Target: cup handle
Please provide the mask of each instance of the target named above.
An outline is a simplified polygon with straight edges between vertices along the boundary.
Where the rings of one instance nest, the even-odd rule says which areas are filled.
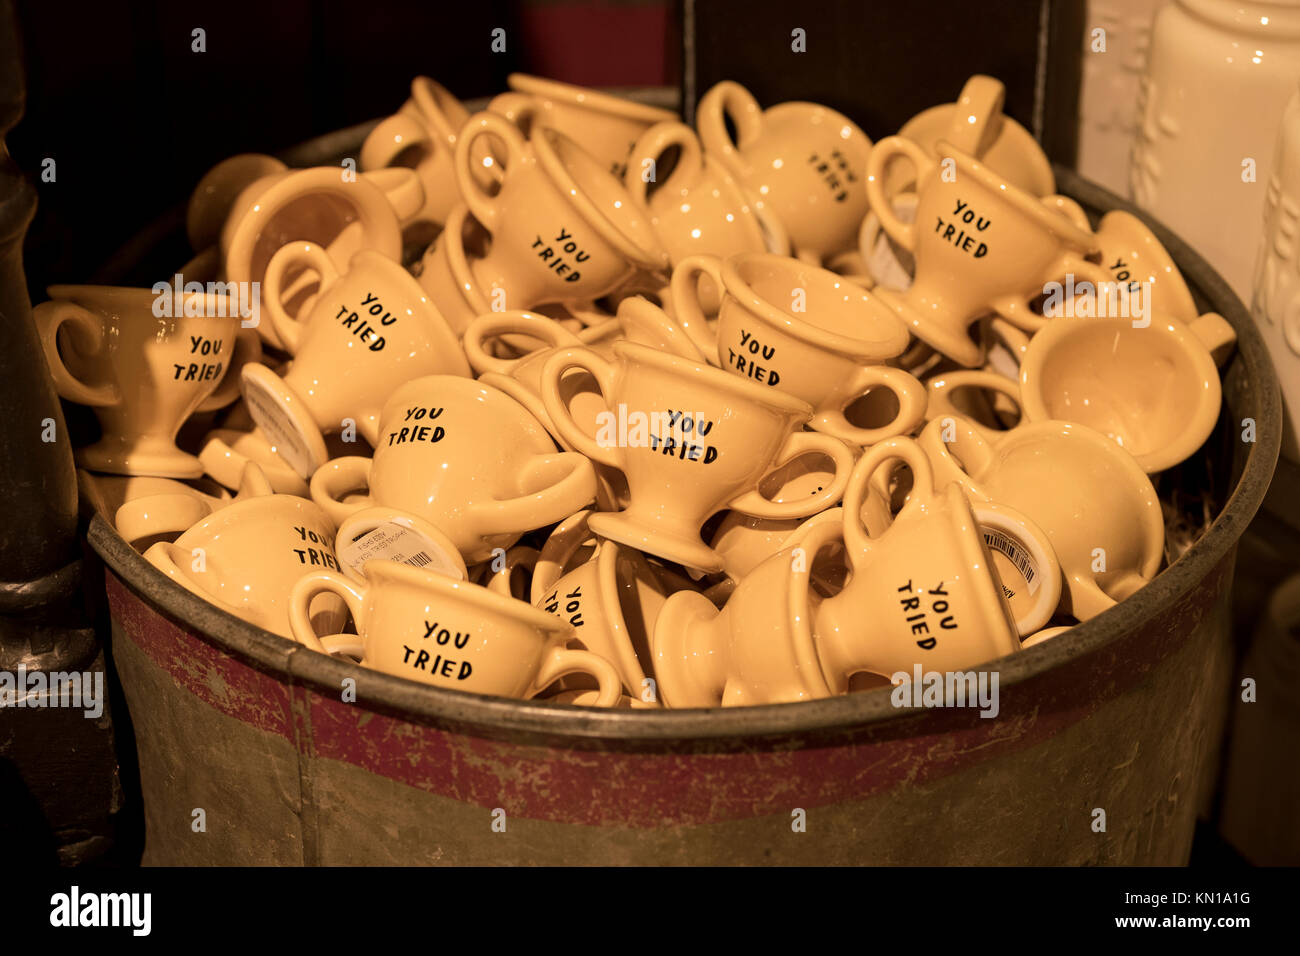
[[[430,148],[433,144],[426,129],[411,116],[399,112],[381,121],[364,140],[359,155],[361,170],[368,172],[389,167],[398,156],[413,147]]]
[[[533,569],[532,587],[530,597],[530,603],[536,604],[543,595],[552,589],[564,574],[568,563],[585,543],[593,538],[588,526],[588,519],[595,509],[584,509],[561,521],[551,533],[543,545]]]
[[[458,136],[456,148],[455,171],[464,200],[475,218],[492,234],[497,233],[498,198],[488,194],[475,176],[473,146],[481,138],[489,134],[498,137],[504,142],[506,151],[504,166],[506,172],[525,160],[527,145],[518,128],[504,117],[492,112],[482,112],[471,118]],[[496,158],[489,149],[485,154]]]
[[[1054,194],[1042,198],[1042,203],[1063,215],[1074,225],[1086,232],[1093,233],[1093,226],[1084,209],[1073,199],[1064,195]]]
[[[989,329],[993,336],[1007,348],[1018,362],[1022,362],[1029,345],[1031,337],[1019,328],[1000,318],[993,318],[989,325]]]
[[[57,336],[60,327],[66,322],[72,322],[73,328],[91,338],[91,353],[98,354],[104,346],[104,330],[100,319],[93,313],[78,304],[65,300],[55,300],[35,306],[33,316],[54,384],[59,395],[72,402],[93,407],[112,407],[120,401],[121,396],[117,386],[111,383],[98,386],[89,386],[77,379],[67,368],[59,352]]]
[[[492,567],[495,557],[489,562],[486,580],[483,584],[487,589],[503,596],[531,602],[526,594],[522,596],[513,592],[512,585],[515,571],[521,569],[527,570],[531,576],[535,576],[535,569],[540,556],[539,550],[523,545],[517,545],[504,552],[504,568],[497,570]]]
[[[762,109],[751,93],[740,84],[733,81],[721,81],[708,90],[698,103],[696,114],[696,124],[700,140],[706,152],[730,159],[760,136],[763,124]],[[731,117],[737,134],[734,143],[728,134],[725,119]]]
[[[871,210],[875,212],[881,226],[891,238],[909,251],[915,252],[917,242],[915,225],[903,222],[897,215],[884,189],[884,174],[891,159],[900,156],[910,159],[915,166],[918,189],[922,188],[924,178],[936,165],[936,161],[920,146],[900,136],[888,136],[877,143],[869,153],[866,168],[866,188]]]
[[[698,275],[707,274],[716,285],[719,299],[726,293],[722,275],[722,260],[715,256],[703,255],[694,255],[683,258],[672,271],[669,291],[675,319],[688,338],[713,366],[720,366],[716,333],[709,329],[698,294]]]
[[[644,165],[647,160],[654,161],[656,173],[659,159],[666,150],[675,145],[680,149],[679,158],[668,178],[662,182],[661,189],[667,189],[672,181],[688,174],[698,175],[703,166],[703,154],[699,139],[690,127],[676,121],[664,121],[651,126],[633,145],[624,177],[624,185],[638,203],[644,207],[646,203],[648,183],[644,176]]]
[[[962,388],[974,388],[995,391],[1010,399],[1023,416],[1019,386],[1016,382],[1000,374],[978,370],[963,369],[933,377],[927,383],[927,405],[924,416],[928,419],[962,415],[951,402],[950,393]]]
[[[200,498],[182,493],[162,493],[138,498],[126,502],[117,510],[113,523],[119,534],[131,544],[149,537],[166,534],[181,534],[214,512],[211,503]]]
[[[852,393],[856,398],[877,387],[885,388],[895,396],[899,406],[898,415],[888,424],[874,428],[861,428],[848,421],[842,408],[816,417],[810,425],[815,428],[819,422],[825,422],[847,441],[851,441],[865,447],[894,436],[909,432],[924,419],[928,401],[926,387],[907,371],[886,366],[864,366],[856,374]]]
[[[231,404],[240,397],[240,370],[247,364],[254,362],[261,362],[263,356],[262,341],[255,328],[242,326],[237,329],[231,359],[224,373],[220,384],[215,392],[197,408],[199,413],[219,410]]]
[[[975,74],[967,80],[956,103],[957,108],[944,139],[959,149],[977,158],[981,158],[997,138],[1002,126],[1001,116],[1005,98],[1005,85],[990,75]]]
[[[1197,317],[1187,328],[1215,358],[1216,362],[1221,364],[1237,341],[1236,333],[1230,323],[1218,313],[1210,312]]]
[[[863,518],[864,507],[871,489],[870,482],[874,473],[886,462],[900,460],[907,464],[912,471],[913,483],[907,502],[899,512],[899,516],[927,505],[935,496],[933,470],[928,457],[919,444],[909,438],[895,437],[876,444],[866,452],[853,468],[844,495],[844,539],[852,563],[860,564],[860,557],[870,550],[872,538]]]
[[[845,443],[831,436],[807,432],[795,432],[789,436],[769,470],[769,472],[805,455],[819,453],[831,458],[834,466],[833,479],[819,493],[795,501],[776,502],[765,497],[756,489],[743,494],[728,503],[728,507],[754,517],[776,519],[784,519],[808,517],[833,505],[844,495],[853,466],[853,454]]]
[[[364,173],[361,177],[366,180],[380,191],[391,207],[400,224],[405,227],[415,221],[424,207],[426,198],[425,187],[418,173],[413,169],[406,167],[391,167]]]
[[[320,278],[320,288],[322,292],[338,280],[339,273],[328,253],[319,244],[302,241],[286,243],[270,258],[263,278],[264,306],[271,319],[274,331],[289,353],[297,354],[304,323],[290,316],[284,308],[281,300],[284,277],[292,265],[299,265],[316,270]]]
[[[616,447],[602,445],[595,436],[587,435],[574,420],[560,392],[560,382],[565,373],[572,368],[581,368],[594,376],[607,409],[614,389],[615,368],[588,348],[575,347],[556,351],[544,364],[541,375],[541,390],[544,407],[556,429],[569,445],[593,461],[621,470],[621,458]]]
[[[596,489],[595,474],[587,455],[577,452],[557,452],[553,454],[536,456],[528,467],[554,470],[557,466],[565,469],[563,476],[542,491],[507,499],[476,503],[470,507],[481,534],[488,535],[514,533],[544,526],[573,513],[594,500]]]
[[[310,607],[313,600],[318,594],[333,593],[342,598],[350,611],[359,633],[364,630],[363,611],[367,586],[352,581],[333,571],[323,570],[305,575],[296,582],[290,593],[288,610],[291,633],[299,643],[323,654],[330,654],[313,628],[310,617]]]
[[[593,706],[600,707],[613,707],[619,700],[622,694],[622,681],[613,665],[604,658],[589,651],[568,649],[562,646],[555,646],[548,651],[533,685],[527,695],[528,699],[535,696],[559,678],[572,674],[582,673],[595,678],[598,684],[598,694]]]
[[[364,485],[368,486],[372,460],[359,456],[346,456],[329,461],[315,471],[310,481],[311,498],[337,526],[354,513],[373,504],[368,496],[363,502],[345,503],[339,500],[344,493]]]
[[[517,333],[537,339],[552,348],[581,345],[581,340],[566,330],[552,318],[522,310],[508,310],[500,312],[484,313],[471,321],[461,339],[469,362],[475,373],[493,372],[508,375],[523,359],[501,359],[491,354],[485,347],[485,343],[504,334]]]

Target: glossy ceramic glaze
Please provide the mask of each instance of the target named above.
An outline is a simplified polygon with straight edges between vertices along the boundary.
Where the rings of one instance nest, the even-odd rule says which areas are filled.
[[[840,499],[852,459],[845,445],[834,438],[797,431],[812,411],[807,404],[729,373],[622,341],[615,345],[612,363],[587,349],[564,349],[549,358],[542,372],[543,399],[548,412],[568,443],[594,461],[623,472],[631,498],[622,513],[593,515],[590,528],[600,535],[701,571],[721,570],[720,557],[700,539],[700,529],[706,518],[726,506],[768,518],[807,517]],[[757,493],[758,482],[772,468],[809,452],[822,452],[836,462],[837,479],[820,494],[802,501],[776,504]],[[600,431],[594,436],[581,430],[568,409],[560,386],[564,375],[575,367],[592,373],[607,404]]]
[[[600,682],[599,706],[612,706],[621,694],[618,676],[611,664],[593,653],[565,649],[573,629],[551,615],[467,581],[456,581],[390,561],[378,560],[367,566],[367,583],[359,583],[325,570],[306,577],[293,590],[289,613],[294,637],[308,647],[327,653],[307,612],[314,596],[327,592],[345,600],[364,648],[363,666],[438,687],[523,699],[532,697],[564,675],[588,673]]]
[[[541,424],[507,394],[467,378],[437,375],[415,380],[397,389],[383,409],[374,458],[334,458],[312,476],[312,498],[339,522],[370,504],[398,509],[430,523],[448,536],[466,562],[485,561],[496,547],[509,547],[525,531],[559,521],[593,500],[596,479],[585,456],[559,451]],[[344,503],[344,494],[368,486],[369,495]]]

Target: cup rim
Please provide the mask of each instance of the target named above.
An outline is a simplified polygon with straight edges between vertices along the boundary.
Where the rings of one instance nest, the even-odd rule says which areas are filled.
[[[966,174],[974,177],[986,191],[998,196],[1061,240],[1081,249],[1092,251],[1098,247],[1096,236],[1083,230],[1070,221],[1064,214],[1054,211],[1038,197],[1015,185],[979,160],[955,147],[945,139],[940,139],[936,144],[936,151],[941,158],[951,157]]]
[[[1163,443],[1151,451],[1140,453],[1132,452],[1085,423],[1069,422],[1087,428],[1123,450],[1145,474],[1151,475],[1175,466],[1196,452],[1213,430],[1222,401],[1222,386],[1214,359],[1204,345],[1182,324],[1164,314],[1152,317],[1150,325],[1135,331],[1165,335],[1173,338],[1207,387],[1197,390],[1199,401],[1187,414],[1186,421],[1208,420],[1208,426],[1186,427],[1178,441]],[[1054,419],[1042,395],[1041,388],[1031,388],[1031,383],[1040,378],[1045,355],[1066,337],[1092,324],[1092,328],[1119,323],[1123,330],[1133,330],[1131,318],[1111,316],[1075,317],[1063,316],[1052,320],[1033,336],[1021,362],[1020,382],[1023,419],[1016,432],[1035,422]]]
[[[777,103],[760,111],[765,128],[773,118],[779,119],[783,114],[788,113],[820,111],[833,117],[838,123],[848,127],[858,136],[866,141],[868,149],[873,145],[873,141],[858,124],[845,114],[825,104],[802,100],[791,100]]]
[[[712,366],[662,352],[644,345],[620,339],[613,347],[615,356],[626,361],[650,366],[659,370],[689,376],[755,404],[775,405],[782,413],[800,416],[802,424],[812,417],[813,409],[810,404],[784,392],[754,383],[740,376]]]
[[[538,643],[546,644],[546,635],[571,635],[572,628],[560,619],[519,599],[498,594],[485,587],[468,580],[454,580],[444,575],[386,559],[374,559],[365,563],[363,570],[370,588],[380,587],[385,580],[398,582],[433,591],[444,597],[456,597],[479,609],[512,617],[543,632]]]
[[[544,99],[549,98],[623,118],[644,121],[651,124],[663,121],[680,121],[680,117],[672,111],[577,85],[524,73],[510,73],[507,78],[507,85],[511,90]]]
[[[640,209],[620,181],[601,167],[599,161],[577,142],[555,127],[542,122],[536,122],[528,143],[548,176],[559,191],[591,228],[597,231],[603,240],[613,245],[628,263],[652,271],[666,267],[667,255],[663,250],[644,246],[620,224],[601,210],[572,177],[557,152],[554,139],[562,140],[567,148],[579,150],[626,195],[626,210],[634,216],[642,215]],[[648,217],[644,221],[645,235],[658,246],[659,242]]]
[[[52,301],[61,299],[73,302],[95,312],[103,314],[103,302],[122,301],[124,308],[134,309],[141,308],[149,310],[152,316],[152,304],[159,294],[151,288],[86,284],[57,284],[46,287],[46,294]],[[243,318],[238,311],[238,300],[226,293],[217,293],[206,289],[202,292],[185,292],[182,286],[182,294],[187,302],[193,297],[203,296],[210,309],[203,314],[191,316],[183,314],[175,318],[208,319],[212,320],[225,319],[239,320]],[[225,315],[209,314],[214,311],[210,307],[217,302],[233,303],[234,310],[227,308]],[[174,291],[174,286],[168,285],[168,295]]]
[[[906,327],[893,311],[858,283],[818,266],[812,266],[795,259],[764,252],[739,254],[725,259],[722,268],[724,290],[769,324],[806,343],[856,359],[877,362],[896,356],[906,349],[910,336]],[[759,296],[740,271],[741,267],[757,262],[772,262],[787,270],[792,262],[799,268],[823,275],[838,285],[848,285],[850,294],[860,294],[863,308],[872,312],[875,319],[897,327],[898,348],[894,350],[892,341],[870,340],[827,329],[788,313]]]

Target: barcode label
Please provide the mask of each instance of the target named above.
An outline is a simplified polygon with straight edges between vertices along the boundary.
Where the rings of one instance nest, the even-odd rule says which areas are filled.
[[[1031,595],[1035,593],[1039,585],[1039,571],[1031,555],[1020,543],[997,530],[985,527],[982,530],[986,545],[992,550],[998,552],[1008,559],[1027,584]]]
[[[454,558],[447,555],[429,538],[415,530],[390,520],[377,522],[373,527],[338,545],[337,556],[345,568],[356,575],[364,575],[363,567],[368,561],[380,559],[393,561],[414,567],[429,570],[457,579],[461,578],[462,574]]]

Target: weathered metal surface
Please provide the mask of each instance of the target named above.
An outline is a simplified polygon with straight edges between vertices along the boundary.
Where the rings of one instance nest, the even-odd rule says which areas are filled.
[[[707,711],[598,711],[461,694],[357,669],[240,622],[161,577],[99,520],[91,530],[91,543],[105,560],[115,657],[136,729],[148,826],[147,863],[1182,863],[1187,857],[1197,812],[1219,751],[1229,674],[1228,600],[1236,542],[1260,504],[1277,458],[1281,406],[1271,365],[1241,303],[1188,247],[1158,228],[1204,307],[1219,310],[1238,330],[1239,348],[1225,376],[1225,411],[1211,444],[1213,468],[1189,479],[1208,489],[1223,509],[1190,550],[1137,595],[1061,637],[999,662],[1001,714],[986,720],[970,709],[900,710],[883,690],[803,704]],[[1094,211],[1126,205],[1059,168],[1060,188]],[[1257,441],[1241,442],[1241,419],[1255,419]],[[342,702],[344,679],[356,679],[357,702]],[[808,814],[805,833],[791,827],[797,808]],[[204,809],[206,833],[192,829],[195,809]],[[1093,830],[1098,809],[1106,811],[1106,832]],[[328,161],[323,149],[299,161]]]

